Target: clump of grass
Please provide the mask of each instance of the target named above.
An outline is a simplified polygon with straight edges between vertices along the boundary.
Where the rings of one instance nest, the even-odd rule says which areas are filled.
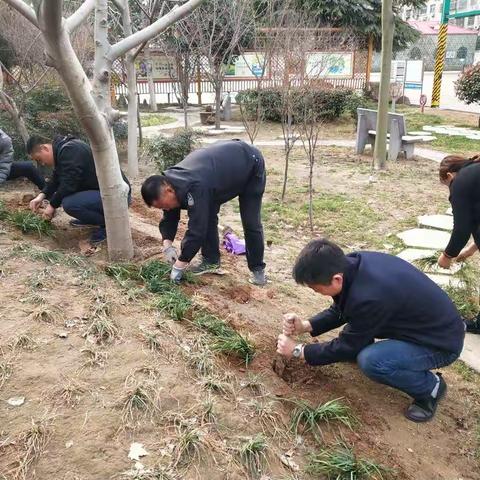
[[[373,461],[357,457],[352,449],[344,443],[340,443],[330,448],[321,450],[318,454],[311,455],[308,463],[306,467],[306,472],[315,476],[326,475],[328,479],[343,480],[383,480],[391,477],[392,470],[386,467]]]
[[[150,332],[146,331],[142,331],[141,335],[142,335],[143,340],[146,344],[149,349],[150,350],[154,352],[158,352],[162,350],[162,344],[159,337],[158,333]]]
[[[476,378],[480,378],[479,374],[473,369],[467,365],[461,360],[458,360],[453,363],[452,367],[465,381],[469,382],[473,382]]]
[[[212,375],[216,367],[213,354],[208,345],[205,338],[201,337],[195,341],[191,347],[186,347],[184,351],[184,355],[188,364],[195,372],[199,377]]]
[[[9,213],[7,208],[4,202],[0,200],[0,221],[3,221],[7,219]]]
[[[173,467],[187,467],[200,458],[202,443],[203,445],[202,433],[199,429],[188,425],[180,424],[176,426],[177,432],[177,438],[173,453]]]
[[[62,405],[67,407],[72,408],[76,407],[79,403],[82,395],[86,389],[84,385],[80,383],[77,379],[68,379],[64,383],[53,390],[51,395],[52,399],[56,405]]]
[[[214,337],[210,346],[212,351],[226,354],[242,359],[247,365],[251,362],[255,354],[255,348],[248,338],[243,336],[234,330],[233,332],[226,335],[222,335]]]
[[[10,358],[7,358],[0,350],[0,390],[8,379],[9,379],[13,372],[13,363]]]
[[[153,303],[153,307],[168,314],[173,320],[179,321],[186,318],[193,305],[191,299],[179,289],[172,289],[174,290],[169,290],[158,296]]]
[[[151,382],[135,383],[127,392],[121,402],[122,414],[122,421],[124,425],[132,427],[140,417],[151,418],[159,411],[158,402],[158,393]]]
[[[212,424],[216,423],[217,419],[217,415],[215,409],[215,405],[212,397],[209,394],[206,399],[202,402],[201,407],[200,415],[200,420],[202,424]]]
[[[430,256],[415,260],[414,264],[421,270],[424,271],[431,269],[437,265],[438,259],[440,252],[436,253]]]
[[[252,375],[248,374],[245,380],[241,382],[240,386],[244,389],[247,389],[251,391],[253,395],[260,396],[265,394],[265,387],[262,382],[260,377],[256,375]]]
[[[29,294],[25,299],[28,302],[36,305],[40,305],[46,303],[46,300],[44,296],[34,291]]]
[[[59,307],[53,305],[45,306],[41,305],[36,309],[32,313],[32,318],[36,321],[42,322],[50,324],[56,324],[61,322],[63,318],[62,312]]]
[[[260,421],[263,432],[268,434],[279,435],[285,438],[288,437],[284,422],[275,407],[277,402],[273,401],[264,401],[253,400],[249,404],[253,409],[254,414]]]
[[[225,322],[217,317],[209,313],[205,312],[199,312],[195,317],[193,321],[194,325],[203,330],[215,336],[219,336],[231,334],[234,330]]]
[[[119,331],[118,327],[114,321],[105,314],[95,315],[92,321],[85,332],[85,336],[91,336],[95,337],[96,341],[100,344],[112,342],[118,335]]]
[[[37,343],[34,339],[29,333],[25,332],[19,334],[10,341],[8,345],[10,349],[14,351],[20,348],[24,350],[31,351],[37,347]]]
[[[108,354],[107,352],[91,348],[85,348],[80,351],[86,358],[83,364],[83,368],[104,367],[106,363],[108,358]]]
[[[24,480],[31,478],[29,474],[32,467],[38,459],[46,447],[51,437],[51,430],[50,425],[45,418],[38,421],[32,421],[32,424],[30,428],[22,433],[16,443],[20,448],[16,467],[13,474],[13,478]]]
[[[142,265],[140,271],[140,275],[147,285],[148,289],[153,293],[160,293],[175,287],[170,280],[171,265],[158,260],[154,260]],[[188,270],[184,272],[183,280],[187,283],[195,283],[197,278]]]
[[[8,214],[7,221],[14,226],[20,229],[24,233],[36,233],[40,238],[42,235],[51,236],[54,230],[52,223],[43,219],[35,213],[28,211],[19,210]]]
[[[130,287],[132,284],[132,282],[137,282],[141,280],[140,271],[139,267],[137,265],[130,263],[119,263],[106,266],[105,271],[106,274],[112,277],[123,287]]]
[[[253,437],[249,438],[244,441],[239,448],[239,456],[242,463],[251,477],[258,478],[261,474],[263,468],[267,461],[266,453],[267,449],[267,443],[265,437],[260,434]]]
[[[203,388],[207,390],[225,396],[230,396],[233,392],[233,388],[231,383],[227,381],[226,377],[224,377],[217,375],[209,375],[202,377],[201,382]]]
[[[323,434],[319,422],[325,422],[336,421],[341,423],[349,428],[353,428],[355,423],[355,419],[349,407],[341,402],[340,399],[334,399],[323,404],[313,407],[305,401],[299,400],[294,401],[296,406],[292,413],[291,429],[297,436],[301,427],[303,427],[303,433],[312,432],[317,440],[317,433]]]

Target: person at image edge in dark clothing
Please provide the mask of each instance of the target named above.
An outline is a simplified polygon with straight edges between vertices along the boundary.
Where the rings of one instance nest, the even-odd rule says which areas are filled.
[[[465,332],[464,323],[448,295],[422,272],[404,260],[387,254],[374,252],[357,252],[346,255],[336,244],[324,239],[318,239],[310,242],[299,255],[294,266],[293,275],[297,283],[302,284],[323,295],[332,297],[334,302],[331,307],[308,320],[302,320],[294,314],[285,315],[282,334],[278,337],[277,350],[282,356],[303,359],[313,367],[344,361],[356,361],[362,372],[372,380],[403,391],[414,399],[405,414],[408,419],[417,422],[428,421],[434,416],[438,403],[445,394],[447,386],[440,373],[430,371],[450,364],[458,358],[462,350]],[[308,332],[314,337],[337,328],[346,325],[336,339],[327,342],[308,344],[297,343],[291,336]]]
[[[98,244],[106,239],[105,221],[101,196],[92,151],[88,144],[72,136],[58,136],[51,142],[36,136],[30,138],[27,144],[27,150],[32,159],[43,165],[53,167],[53,174],[41,193],[29,203],[32,210],[37,212],[45,198],[50,201],[43,213],[43,217],[48,220],[52,219],[57,208],[62,206],[65,212],[76,220],[71,220],[70,225],[75,227],[94,226],[98,227],[92,234],[90,240],[91,244]],[[130,204],[130,184],[122,171],[123,178],[128,187],[128,201]]]
[[[200,249],[202,254],[202,262],[190,269],[197,274],[215,272],[220,267],[220,257],[218,227],[218,214],[221,205],[236,197],[239,198],[240,213],[244,231],[248,266],[253,275],[251,282],[257,285],[266,284],[264,258],[264,238],[261,220],[261,208],[266,179],[264,158],[258,149],[240,140],[218,142],[210,146],[193,151],[182,161],[158,175],[151,176],[143,183],[141,191],[146,205],[165,210],[159,226],[162,237],[165,259],[172,264],[171,280],[180,281],[186,268]],[[182,208],[188,211],[188,229],[181,244],[181,252],[179,256],[172,244],[175,238]]]
[[[0,128],[0,185],[5,182],[23,177],[28,179],[33,183],[41,190],[44,188],[45,183],[45,179],[36,167],[31,161],[14,161],[14,151],[11,138],[2,130]]]
[[[444,158],[439,167],[439,174],[441,183],[449,187],[450,193],[449,199],[452,207],[453,225],[450,241],[438,260],[439,266],[449,269],[454,259],[458,262],[463,261],[478,251],[480,244],[480,155],[469,158],[453,155]],[[467,319],[465,321],[468,332],[480,334],[480,313],[475,320]],[[471,235],[474,242],[466,247]]]

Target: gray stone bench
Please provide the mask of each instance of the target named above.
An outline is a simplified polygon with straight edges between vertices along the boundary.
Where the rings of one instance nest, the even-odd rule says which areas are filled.
[[[412,135],[407,133],[405,118],[403,114],[393,113],[388,113],[387,139],[388,141],[388,160],[396,160],[400,152],[404,152],[407,159],[413,158],[414,152],[414,145],[417,143],[427,143],[433,141],[436,137],[429,135]],[[356,153],[360,154],[364,152],[366,145],[371,145],[373,151],[375,142],[376,132],[377,111],[369,109],[357,108],[358,118],[356,144]]]

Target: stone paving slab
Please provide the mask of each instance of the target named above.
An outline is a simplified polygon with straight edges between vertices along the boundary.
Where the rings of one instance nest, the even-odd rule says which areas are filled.
[[[418,217],[418,222],[419,226],[427,227],[440,230],[446,230],[450,231],[453,230],[453,217],[449,215],[444,215],[438,214],[436,215],[423,215]]]
[[[451,275],[447,275],[431,273],[426,273],[426,275],[438,285],[441,287],[445,287],[450,286],[457,288],[461,288],[462,284],[461,280]]]
[[[460,359],[465,362],[468,366],[472,368],[478,372],[480,372],[480,335],[471,334],[467,333],[465,339],[464,347],[462,352],[460,356]]]
[[[397,237],[403,241],[407,247],[423,248],[428,249],[443,250],[449,242],[450,237],[450,233],[444,231],[417,228],[409,230],[397,234]]]
[[[417,260],[419,260],[430,257],[437,254],[439,252],[436,250],[419,249],[411,248],[407,248],[399,253],[397,256],[402,259],[412,263]]]

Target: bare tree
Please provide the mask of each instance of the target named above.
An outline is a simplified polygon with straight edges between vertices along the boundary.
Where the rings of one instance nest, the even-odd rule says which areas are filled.
[[[120,115],[111,108],[110,89],[111,68],[113,61],[159,34],[174,23],[188,15],[201,4],[203,0],[190,0],[157,20],[151,25],[111,45],[108,40],[108,0],[87,0],[68,18],[63,18],[63,2],[59,0],[34,0],[34,9],[22,0],[3,0],[14,8],[40,30],[44,42],[48,64],[55,68],[66,87],[74,108],[89,138],[95,161],[105,215],[109,255],[112,260],[133,258],[133,245],[129,222],[127,199],[128,189],[122,178],[112,128],[113,123]],[[92,10],[95,10],[95,55],[93,81],[91,84],[71,44],[71,33],[87,19]]]
[[[203,6],[195,11],[191,16],[177,25],[182,35],[190,39],[197,50],[200,58],[200,66],[202,73],[212,86],[215,93],[215,128],[220,129],[220,117],[223,83],[227,67],[231,65],[233,58],[241,52],[240,46],[247,40],[252,20],[248,18],[249,2],[242,0],[207,0]]]

